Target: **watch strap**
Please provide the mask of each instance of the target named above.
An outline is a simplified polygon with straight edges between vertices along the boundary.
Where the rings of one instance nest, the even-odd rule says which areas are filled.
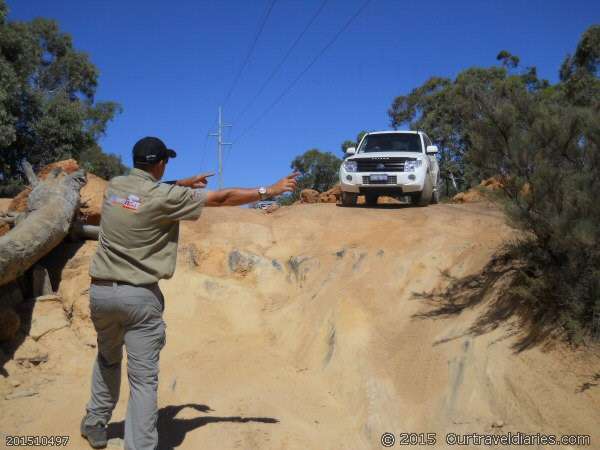
[[[269,198],[268,191],[266,187],[259,187],[258,190],[260,200],[264,200],[268,198]]]

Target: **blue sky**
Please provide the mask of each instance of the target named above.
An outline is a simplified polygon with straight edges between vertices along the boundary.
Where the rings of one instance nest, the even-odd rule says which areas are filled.
[[[591,24],[600,22],[600,2],[591,0],[465,1],[436,1],[372,0],[362,13],[271,112],[234,144],[226,161],[224,178],[226,186],[253,186],[267,184],[288,173],[291,160],[309,148],[320,148],[341,156],[340,143],[362,130],[389,129],[387,110],[395,96],[406,93],[433,75],[452,77],[467,67],[492,65],[499,50],[506,49],[520,57],[523,64],[537,66],[539,75],[555,83],[559,66],[567,53],[573,51],[582,32]],[[106,151],[119,154],[129,166],[131,147],[138,138],[151,134],[160,137],[180,155],[169,163],[166,178],[177,178],[216,168],[216,146],[214,138],[206,139],[207,131],[213,131],[218,105],[222,103],[257,31],[258,24],[271,0],[180,0],[176,1],[138,0],[8,0],[11,20],[27,20],[39,16],[57,19],[62,30],[71,34],[78,49],[87,52],[100,71],[97,99],[119,101],[124,110],[111,124],[101,144]],[[248,64],[225,107],[225,120],[231,122],[253,96],[317,9],[323,0],[276,0]],[[228,139],[235,140],[279,95],[362,5],[365,0],[329,0],[290,58],[253,106],[233,123]]]

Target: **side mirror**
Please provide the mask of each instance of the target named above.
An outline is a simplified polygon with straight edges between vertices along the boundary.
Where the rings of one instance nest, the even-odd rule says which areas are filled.
[[[435,145],[429,145],[428,147],[427,145],[426,152],[428,154],[437,154],[438,152],[439,151],[437,146]]]
[[[354,147],[348,147],[345,152],[348,155],[352,155],[356,153],[356,148]]]

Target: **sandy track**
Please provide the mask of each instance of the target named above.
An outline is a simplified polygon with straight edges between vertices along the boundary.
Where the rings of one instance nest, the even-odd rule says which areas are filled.
[[[600,386],[592,382],[600,369],[600,361],[587,354],[537,348],[516,354],[511,347],[513,340],[506,326],[477,337],[466,332],[485,304],[449,319],[417,319],[412,316],[429,308],[414,293],[443,289],[448,281],[440,274],[443,270],[458,278],[479,271],[511,233],[498,212],[483,205],[438,205],[427,208],[341,208],[326,203],[283,208],[271,215],[236,208],[208,209],[199,222],[184,225],[177,272],[172,280],[160,283],[166,298],[167,345],[162,354],[159,400],[162,409],[159,425],[162,449],[379,449],[382,432],[437,432],[438,448],[446,448],[444,433],[509,432],[568,434],[592,434],[592,448],[600,447]],[[93,336],[87,316],[87,268],[95,243],[87,243],[70,258],[62,272],[61,293],[73,318],[71,327],[49,334],[40,341],[50,354],[49,362],[26,370],[9,361],[5,367],[9,377],[0,382],[0,430],[6,434],[70,434],[72,448],[87,448],[76,432],[89,390]],[[4,396],[15,379],[39,392],[37,396],[7,401]],[[112,436],[121,434],[127,393],[124,377],[122,400],[113,417]]]

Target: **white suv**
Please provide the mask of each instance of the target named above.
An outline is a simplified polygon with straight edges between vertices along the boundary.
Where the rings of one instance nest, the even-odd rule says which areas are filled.
[[[379,131],[367,133],[362,139],[357,148],[351,147],[346,150],[347,157],[341,165],[339,173],[343,206],[352,206],[356,205],[358,195],[364,195],[367,205],[376,205],[379,196],[389,196],[401,199],[408,197],[413,204],[423,206],[439,202],[439,168],[436,156],[438,149],[424,132],[418,131]]]

